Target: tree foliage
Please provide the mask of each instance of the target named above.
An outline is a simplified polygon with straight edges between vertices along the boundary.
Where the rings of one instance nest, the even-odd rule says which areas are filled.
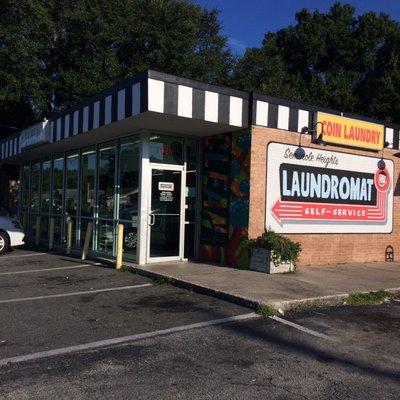
[[[313,12],[304,9],[296,14],[296,25],[287,27],[276,32],[266,34],[261,47],[248,49],[236,67],[235,80],[238,87],[248,90],[256,90],[268,94],[305,102],[349,112],[358,113],[390,121],[400,122],[400,27],[398,22],[390,19],[387,15],[370,12],[357,17],[352,6],[335,3],[327,13]]]
[[[213,83],[223,84],[246,90],[256,90],[264,93],[388,120],[400,122],[400,25],[383,14],[367,13],[356,17],[354,7],[337,3],[327,13],[300,11],[296,16],[296,24],[273,33],[267,32],[261,47],[248,49],[242,57],[234,58],[228,49],[226,37],[221,34],[221,25],[218,10],[207,10],[186,0],[0,0],[0,135],[8,133],[1,125],[9,125],[21,128],[64,109],[125,78],[148,68]]]
[[[226,39],[221,33],[217,10],[207,10],[184,0],[0,0],[0,124],[22,127],[29,125],[38,119],[64,109],[117,82],[140,71],[149,68],[214,83],[226,83],[233,67],[233,58],[226,46]]]

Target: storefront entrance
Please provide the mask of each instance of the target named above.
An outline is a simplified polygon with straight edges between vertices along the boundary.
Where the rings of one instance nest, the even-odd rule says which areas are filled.
[[[151,185],[149,185],[151,192],[149,196],[150,201],[149,206],[148,253],[148,262],[167,260],[178,260],[184,258],[183,251],[184,247],[183,243],[184,237],[182,233],[184,228],[184,199],[182,189],[184,185],[182,181],[184,176],[183,167],[163,165],[164,166],[151,167]]]
[[[65,247],[67,231],[66,221],[72,221],[72,245],[79,252],[82,248],[89,222],[93,226],[90,250],[97,254],[108,257],[116,256],[117,224],[124,225],[123,247],[125,260],[144,264],[150,262],[192,259],[197,257],[200,213],[199,182],[200,156],[199,139],[191,137],[175,136],[144,131],[126,137],[73,150],[63,153],[49,154],[42,160],[36,160],[23,164],[21,171],[21,220],[26,222],[28,240],[35,241],[38,231],[41,243],[46,246],[49,242],[50,220],[54,225],[53,243],[57,247]]]

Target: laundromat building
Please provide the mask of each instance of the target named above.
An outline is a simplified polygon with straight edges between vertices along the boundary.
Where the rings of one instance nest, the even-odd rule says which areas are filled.
[[[94,254],[115,257],[117,225],[124,225],[124,258],[139,264],[164,261],[195,260],[247,268],[249,261],[246,239],[256,237],[271,228],[302,244],[299,266],[357,262],[383,261],[389,245],[396,256],[400,251],[400,233],[398,173],[399,169],[399,125],[285,100],[254,92],[250,93],[147,70],[106,90],[67,110],[0,141],[0,199],[5,206],[11,203],[11,186],[20,181],[15,211],[26,228],[27,240],[34,241],[37,235],[43,245],[48,245],[50,222],[54,227],[54,247],[66,248],[67,220],[72,222],[72,244],[77,251],[82,248],[89,221],[93,226],[90,248]]]

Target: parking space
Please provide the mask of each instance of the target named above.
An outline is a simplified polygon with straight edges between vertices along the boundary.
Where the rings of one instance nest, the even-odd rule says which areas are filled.
[[[219,319],[250,312],[242,307],[165,285],[154,285],[151,280],[129,272],[121,272],[107,266],[58,254],[43,254],[18,250],[1,259],[0,276],[0,318],[2,322],[1,333],[1,359],[101,341],[188,325],[205,321]]]
[[[400,345],[398,339],[400,324],[400,302],[392,301],[379,306],[317,310],[279,319],[257,317],[248,309],[223,301],[166,285],[158,285],[144,277],[58,254],[42,254],[18,250],[0,259],[0,397],[6,399],[36,398],[45,399],[63,398],[68,399],[126,398],[199,399],[292,399],[348,398],[357,399],[374,398],[397,399],[400,395]]]

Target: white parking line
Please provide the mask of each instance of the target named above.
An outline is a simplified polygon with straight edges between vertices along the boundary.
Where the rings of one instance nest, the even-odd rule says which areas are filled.
[[[149,283],[147,284],[135,285],[129,286],[117,287],[100,289],[78,292],[67,293],[59,294],[33,297],[19,298],[0,300],[0,304],[19,302],[32,301],[52,298],[56,298],[74,296],[89,294],[106,292],[123,290],[127,290],[139,288],[153,286]]]
[[[277,316],[270,316],[269,318],[281,323],[292,327],[303,332],[319,338],[330,340],[334,340],[332,338],[328,336],[318,332],[302,326],[293,322],[286,320]]]
[[[102,265],[99,263],[95,263],[97,264],[81,264],[77,265],[60,267],[52,268],[40,269],[30,270],[16,271],[4,272],[0,273],[0,276],[8,275],[21,274],[50,271],[70,269],[88,267],[86,266],[91,266]]]
[[[66,347],[14,357],[0,359],[0,366],[4,366],[8,364],[41,359],[48,357],[67,354],[87,350],[91,350],[107,346],[123,344],[124,343],[157,337],[180,332],[207,327],[227,323],[241,321],[250,319],[259,318],[260,316],[255,313],[249,313],[225,318],[212,320],[186,325],[160,330],[138,334],[92,342],[84,344]]]
[[[1,256],[1,260],[11,259],[13,258],[26,257],[31,256],[31,257],[35,256],[39,256],[49,254],[57,254],[59,253],[51,252],[43,252],[41,253],[32,253],[19,255],[9,256]]]

